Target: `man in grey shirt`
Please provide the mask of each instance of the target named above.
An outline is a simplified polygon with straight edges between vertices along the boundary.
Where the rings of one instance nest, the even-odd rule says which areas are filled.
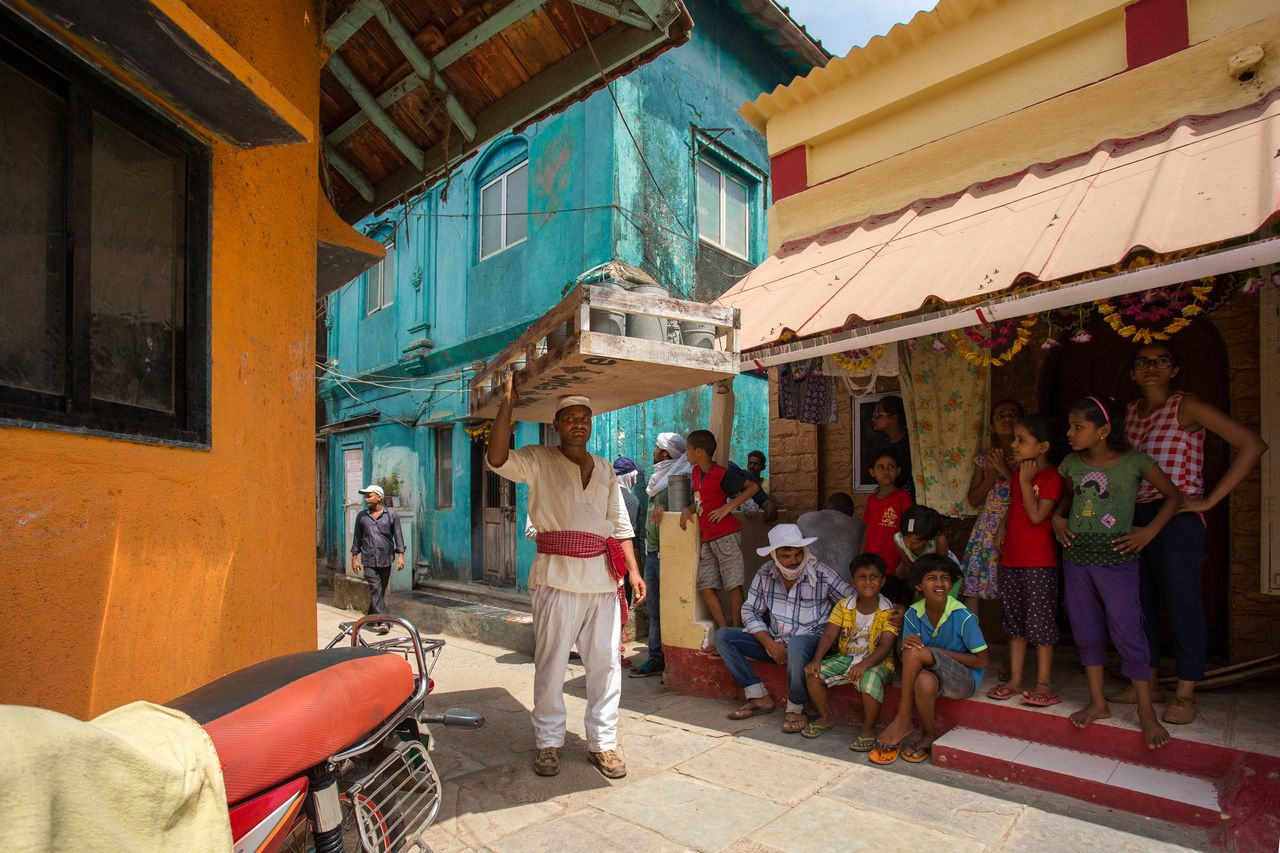
[[[369,615],[388,615],[384,596],[390,584],[391,567],[394,560],[395,570],[402,570],[404,563],[404,545],[399,518],[395,511],[383,505],[384,497],[383,489],[376,485],[369,485],[359,493],[365,497],[366,507],[356,517],[352,542],[352,569],[358,575],[363,574],[370,588]],[[385,624],[372,629],[382,635],[389,632]]]
[[[806,538],[817,537],[817,541],[809,545],[810,552],[847,581],[851,580],[850,564],[854,558],[862,552],[865,530],[865,524],[853,517],[854,505],[852,497],[848,493],[838,492],[829,497],[825,509],[806,513],[799,517],[797,524]]]

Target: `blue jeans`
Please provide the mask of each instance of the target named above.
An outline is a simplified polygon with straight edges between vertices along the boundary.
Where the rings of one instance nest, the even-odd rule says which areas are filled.
[[[660,612],[659,561],[659,552],[646,554],[644,565],[643,576],[646,587],[646,608],[650,621],[648,637],[648,651],[649,659],[659,664],[664,663],[664,655],[661,641]]]
[[[726,627],[718,630],[714,637],[716,647],[730,674],[739,685],[745,688],[761,683],[761,679],[748,663],[748,659],[765,662],[773,662],[763,646],[753,635],[740,628]],[[811,660],[821,635],[816,633],[793,636],[786,641],[786,662],[788,681],[788,701],[801,706],[808,701],[804,668]]]

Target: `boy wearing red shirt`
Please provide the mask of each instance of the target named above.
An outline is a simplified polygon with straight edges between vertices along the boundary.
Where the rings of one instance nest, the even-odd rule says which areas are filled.
[[[686,438],[687,457],[692,466],[692,481],[695,504],[682,510],[680,524],[684,530],[689,519],[697,513],[700,544],[697,584],[698,592],[717,628],[740,626],[745,571],[741,548],[741,525],[731,512],[756,494],[759,486],[741,474],[716,464],[713,460],[717,445],[714,435],[706,430],[695,430]],[[728,592],[731,613],[726,617],[717,592],[723,588]]]
[[[897,487],[896,482],[900,472],[897,456],[891,449],[880,450],[868,472],[877,483],[877,489],[868,499],[863,519],[866,529],[863,550],[881,557],[886,563],[885,595],[896,603],[910,604],[910,591],[904,581],[896,576],[901,554],[894,541],[894,536],[899,530],[902,514],[914,504],[909,493]]]

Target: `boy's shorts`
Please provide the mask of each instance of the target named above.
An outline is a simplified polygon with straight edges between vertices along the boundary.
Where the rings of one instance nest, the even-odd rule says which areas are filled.
[[[700,543],[699,556],[699,564],[696,581],[697,589],[730,589],[743,586],[745,573],[744,563],[740,545],[741,541],[741,530],[707,542]]]
[[[833,655],[823,660],[819,673],[821,680],[829,687],[855,683],[849,679],[849,672],[858,661],[851,655]],[[884,688],[892,682],[893,674],[884,661],[867,669],[855,685],[858,691],[870,696],[878,702],[883,702]]]
[[[932,648],[934,663],[924,669],[933,673],[939,682],[939,695],[951,699],[964,699],[974,694],[975,686],[971,670],[953,658]]]

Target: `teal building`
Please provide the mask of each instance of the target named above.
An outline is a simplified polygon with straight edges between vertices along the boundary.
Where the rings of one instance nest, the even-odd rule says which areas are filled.
[[[694,27],[690,40],[561,113],[497,140],[425,192],[358,225],[388,247],[384,262],[323,300],[320,330],[327,338],[327,359],[318,384],[325,420],[319,431],[319,491],[323,555],[334,569],[346,564],[359,487],[373,481],[396,486],[410,564],[432,579],[525,587],[535,550],[525,536],[524,491],[483,470],[483,441],[470,435],[466,386],[471,375],[559,301],[588,272],[611,261],[637,269],[675,297],[710,302],[767,255],[765,213],[770,200],[769,159],[763,137],[736,112],[744,102],[825,62],[828,54],[770,0],[689,0]],[[663,431],[685,432],[708,425],[711,390],[705,386],[595,417],[591,450],[607,458],[630,456],[649,474],[654,436]],[[737,409],[731,458],[744,465],[748,451],[768,448],[767,381],[746,373],[736,380]],[[520,423],[515,433],[516,446],[548,441],[549,427]],[[409,587],[410,573],[404,572],[392,586]]]

